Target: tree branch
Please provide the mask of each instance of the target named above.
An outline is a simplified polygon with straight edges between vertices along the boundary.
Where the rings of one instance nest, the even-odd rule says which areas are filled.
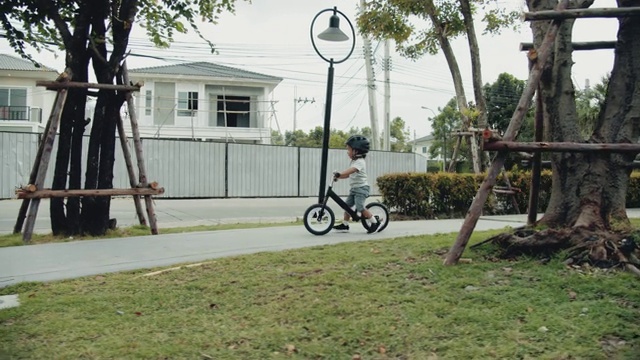
[[[66,48],[70,47],[72,39],[72,34],[66,22],[62,19],[58,10],[52,3],[51,1],[43,0],[37,0],[40,6],[54,23],[60,34],[64,44]]]

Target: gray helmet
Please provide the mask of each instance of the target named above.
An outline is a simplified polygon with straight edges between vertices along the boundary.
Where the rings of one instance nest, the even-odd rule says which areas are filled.
[[[370,144],[369,140],[365,137],[361,135],[353,135],[348,138],[348,139],[345,144],[356,150],[361,154],[367,154],[370,148]]]

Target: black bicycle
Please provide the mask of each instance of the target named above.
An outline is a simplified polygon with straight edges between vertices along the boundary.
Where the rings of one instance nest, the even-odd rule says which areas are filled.
[[[309,207],[305,212],[303,221],[306,229],[311,233],[315,235],[323,235],[328,233],[332,229],[335,222],[335,216],[331,208],[326,205],[329,198],[333,199],[338,205],[348,213],[354,221],[360,221],[365,229],[369,232],[370,226],[369,222],[356,211],[349,207],[344,200],[332,190],[333,184],[337,180],[333,175],[322,204],[315,204]],[[383,231],[387,226],[389,222],[389,213],[387,207],[378,202],[370,202],[364,206],[377,218],[380,223],[377,232]]]

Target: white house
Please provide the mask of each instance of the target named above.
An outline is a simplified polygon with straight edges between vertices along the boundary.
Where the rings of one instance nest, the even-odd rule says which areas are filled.
[[[429,149],[433,143],[436,138],[432,135],[428,135],[423,137],[416,139],[410,142],[412,146],[412,152],[420,155],[430,160],[442,160],[441,155],[433,159],[430,158]]]
[[[129,69],[130,81],[143,83],[140,93],[135,95],[139,128],[142,137],[182,139],[183,138],[246,143],[270,144],[271,132],[268,122],[272,110],[270,96],[275,87],[281,82],[282,78],[271,76],[206,62],[194,62],[182,64],[133,69]]]
[[[43,80],[55,80],[59,74],[56,70],[43,66],[37,67],[30,61],[4,54],[0,54],[0,131],[9,132],[43,132],[48,117],[51,112],[55,97],[55,92],[41,87],[36,87],[36,81]]]

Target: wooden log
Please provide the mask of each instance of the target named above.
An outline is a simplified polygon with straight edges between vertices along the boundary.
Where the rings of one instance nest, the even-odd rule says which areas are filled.
[[[137,178],[134,169],[131,155],[127,141],[127,138],[122,119],[119,115],[116,123],[118,132],[129,179],[130,186],[133,188],[137,186]],[[146,226],[147,224],[142,207],[140,195],[133,195],[134,205],[136,212],[140,225]]]
[[[533,155],[532,162],[533,164],[531,178],[531,183],[529,195],[527,218],[527,224],[533,226],[537,220],[537,211],[539,200],[539,194],[541,170],[541,153],[538,152]],[[537,93],[535,118],[534,129],[534,138],[536,142],[540,142],[543,138],[543,132],[544,128],[543,123],[543,109],[541,87],[538,85]]]
[[[444,261],[444,265],[453,265],[457,263],[463,252],[476,225],[488,196],[490,190],[495,184],[497,176],[503,169],[507,153],[505,152],[499,152],[494,159],[486,177],[474,198],[455,241],[448,253]],[[552,47],[559,29],[560,22],[553,22],[549,27],[542,43],[537,53],[537,57],[530,71],[526,86],[521,96],[516,109],[510,121],[510,123],[504,135],[504,139],[508,141],[514,140],[521,126],[541,77],[542,69],[546,63],[551,53]],[[556,10],[565,10],[570,0],[562,0],[556,8]]]
[[[126,100],[130,117],[131,128],[136,156],[138,167],[139,183],[145,187],[147,184],[147,176],[142,147],[135,106],[133,99],[130,93],[126,93]],[[145,203],[151,231],[152,234],[158,234],[157,221],[153,203],[151,196],[145,196]],[[129,79],[127,65],[126,61],[123,61],[122,68],[123,80],[125,83],[129,83]]]
[[[68,92],[67,88],[63,88],[58,91],[55,104],[49,118],[50,126],[43,141],[43,148],[42,155],[38,164],[38,169],[34,183],[37,189],[43,189],[44,183],[58,127]],[[23,243],[29,243],[31,239],[40,202],[40,198],[34,198],[30,203],[26,218],[25,228],[23,234]]]
[[[38,189],[37,188],[34,184],[29,184],[19,188],[15,191],[16,193],[21,192],[34,192]]]
[[[68,82],[46,81],[36,81],[36,86],[40,86],[45,87],[48,89],[59,89],[78,88],[114,90],[131,91],[139,91],[141,86],[137,85],[129,85],[107,84],[92,83],[78,82]]]
[[[589,8],[585,9],[549,10],[533,12],[524,12],[523,17],[524,21],[553,20],[571,19],[580,18],[614,18],[625,17],[640,16],[640,7],[621,7],[619,8]]]
[[[484,145],[484,150],[489,151],[513,151],[538,152],[603,152],[626,153],[640,153],[640,144],[624,143],[586,143],[564,142],[527,142],[505,141],[497,141],[493,142],[489,142]]]
[[[573,50],[578,51],[590,50],[609,49],[615,49],[617,41],[593,41],[591,42],[572,42],[572,46]],[[521,42],[519,46],[519,51],[528,51],[534,49],[533,43],[525,42]]]
[[[42,137],[39,143],[38,149],[32,167],[29,178],[29,183],[34,184],[37,177],[37,173],[42,156],[45,145],[45,137]],[[14,227],[13,232],[15,234],[22,232],[22,230],[26,216],[30,203],[30,199],[23,199]],[[47,120],[43,134],[48,134],[52,121],[50,116]],[[58,101],[59,93],[57,93],[54,101],[54,105]]]
[[[134,195],[143,196],[160,195],[164,193],[164,188],[153,189],[151,188],[132,188],[130,189],[85,189],[63,190],[54,190],[48,189],[38,190],[34,192],[26,192],[22,191],[17,193],[18,198],[23,199],[28,198],[32,199],[53,198],[83,197],[88,196],[117,196]]]

